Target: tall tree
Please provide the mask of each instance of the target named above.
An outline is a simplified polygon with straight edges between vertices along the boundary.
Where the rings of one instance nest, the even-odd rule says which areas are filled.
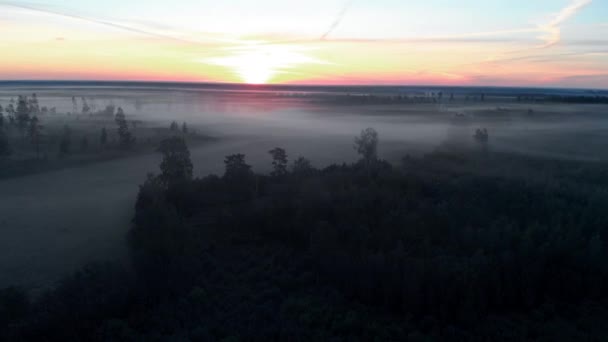
[[[29,108],[30,113],[36,115],[40,113],[40,109],[38,100],[37,95],[36,93],[33,93],[31,98],[28,100]]]
[[[186,123],[187,122],[183,122],[182,124],[182,128],[181,129],[183,134],[187,134],[188,132],[188,127]]]
[[[287,172],[288,158],[285,150],[281,148],[277,147],[269,151],[269,152],[272,157],[273,161],[272,160],[273,170],[271,173],[272,176],[281,176],[286,174]]]
[[[190,153],[184,139],[180,137],[174,136],[161,141],[158,151],[162,153],[163,159],[160,165],[161,172],[160,179],[167,186],[171,186],[192,179],[193,165],[190,159]]]
[[[119,106],[115,117],[115,121],[118,126],[118,133],[120,146],[125,149],[127,149],[131,147],[135,140],[130,131],[129,130],[128,123],[126,119],[126,115],[124,113],[123,109]]]
[[[28,107],[27,97],[23,96],[19,96],[18,103],[16,111],[16,119],[18,127],[21,132],[23,137],[25,136],[25,132],[30,119],[30,111]]]
[[[354,147],[358,154],[362,156],[364,161],[369,164],[377,159],[378,134],[376,130],[372,128],[368,128],[361,131],[360,136],[355,137],[354,143],[355,143]]]
[[[172,121],[170,125],[170,130],[173,131],[178,131],[179,129],[178,123],[176,121]]]
[[[245,176],[249,176],[251,173],[251,166],[246,163],[244,154],[234,154],[225,157],[225,172],[224,177],[228,179],[236,179]]]

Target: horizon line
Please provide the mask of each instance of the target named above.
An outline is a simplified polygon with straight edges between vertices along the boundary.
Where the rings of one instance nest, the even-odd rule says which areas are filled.
[[[565,90],[605,91],[608,91],[608,88],[572,87],[558,86],[546,85],[548,86],[528,85],[485,85],[481,84],[475,85],[467,85],[413,84],[305,84],[279,83],[257,84],[204,81],[175,81],[153,80],[79,80],[75,79],[65,80],[35,79],[11,79],[9,80],[0,80],[0,84],[21,83],[71,83],[75,84],[80,83],[133,84],[179,85],[202,86],[231,86],[252,88],[261,87],[290,87],[295,88],[299,87],[336,88],[346,88],[350,87],[355,88],[374,87],[378,88],[401,87],[434,88],[485,88],[508,89],[542,89]]]

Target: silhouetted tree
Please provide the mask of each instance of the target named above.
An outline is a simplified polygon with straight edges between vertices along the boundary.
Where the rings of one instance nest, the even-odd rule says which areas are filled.
[[[17,108],[16,112],[16,116],[17,124],[22,136],[25,136],[25,132],[30,118],[30,113],[27,102],[27,98],[24,96],[19,96]]]
[[[188,127],[186,123],[187,122],[183,122],[182,127],[181,129],[183,134],[187,134],[188,132]]]
[[[377,159],[378,134],[376,130],[372,128],[368,128],[361,131],[360,137],[355,137],[355,145],[354,147],[358,154],[359,154],[363,157],[364,161],[368,164],[372,162]]]
[[[37,95],[36,93],[33,93],[31,98],[29,100],[29,110],[30,114],[34,114],[35,115],[40,114],[40,109],[38,100]]]
[[[292,172],[295,174],[307,174],[313,171],[313,169],[311,163],[308,159],[305,158],[300,156],[293,163],[292,168]]]
[[[13,125],[15,124],[15,109],[13,104],[12,103],[7,106],[6,111],[8,118],[10,124]]]
[[[178,123],[175,121],[173,121],[170,125],[170,130],[173,131],[178,131],[179,129]]]
[[[130,148],[134,142],[134,138],[129,130],[128,124],[124,112],[121,107],[119,107],[115,117],[115,121],[118,126],[118,130],[119,142],[120,146],[124,149]]]
[[[180,137],[174,136],[161,141],[158,151],[162,153],[163,159],[160,165],[161,172],[160,177],[161,181],[167,186],[187,181],[192,179],[193,165],[190,159],[190,153],[184,139]]]
[[[89,113],[91,108],[90,107],[87,102],[85,98],[84,97],[81,99],[82,105],[82,114],[87,114]]]
[[[107,140],[108,136],[107,135],[107,131],[105,127],[104,126],[101,130],[100,139],[100,143],[103,147],[104,146],[107,144]]]
[[[245,180],[249,180],[253,175],[250,165],[246,164],[244,154],[234,154],[225,157],[225,168],[224,179],[225,179],[235,184],[240,183]]]
[[[41,126],[39,123],[38,117],[37,116],[33,116],[30,121],[29,124],[28,131],[28,135],[32,144],[35,146],[36,154],[36,158],[38,159],[39,158],[40,146]]]
[[[2,106],[0,104],[0,129],[4,127],[5,120],[4,115],[4,111]]]
[[[277,147],[269,151],[272,157],[273,161],[272,160],[273,170],[270,175],[277,176],[281,176],[286,174],[287,172],[288,158],[285,150],[281,148]]]

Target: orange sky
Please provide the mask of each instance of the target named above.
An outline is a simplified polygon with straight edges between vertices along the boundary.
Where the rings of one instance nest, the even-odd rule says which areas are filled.
[[[268,24],[256,18],[242,17],[234,9],[216,10],[226,17],[200,25],[171,11],[168,5],[155,5],[159,11],[164,8],[169,15],[162,16],[151,10],[147,17],[110,18],[111,11],[93,7],[84,0],[80,8],[52,3],[34,6],[17,2],[0,3],[0,30],[0,79],[99,80],[141,80],[248,83],[345,84],[413,84],[567,86],[608,88],[608,49],[602,44],[603,34],[608,33],[608,26],[581,15],[595,5],[591,0],[557,1],[562,5],[549,7],[536,24],[518,21],[519,16],[525,17],[525,12],[514,14],[513,23],[502,17],[499,30],[486,19],[480,21],[478,31],[473,32],[459,20],[429,27],[423,22],[404,27],[391,14],[363,2],[331,2],[325,14],[312,21],[319,27],[309,28],[306,21],[318,11],[292,13],[293,23],[285,18],[284,8],[268,10],[267,20],[282,19]],[[370,16],[387,17],[381,28],[371,27],[369,31],[362,30],[360,25],[368,24]],[[240,33],[239,18],[248,31]],[[186,1],[183,6],[196,6],[193,2]],[[190,25],[179,26],[181,18]],[[225,21],[232,26],[222,26]]]

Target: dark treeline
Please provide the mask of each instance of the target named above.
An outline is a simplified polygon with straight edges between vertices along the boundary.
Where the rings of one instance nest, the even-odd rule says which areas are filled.
[[[368,128],[354,142],[361,161],[318,169],[302,156],[290,163],[288,152],[278,147],[268,152],[274,170],[268,176],[254,173],[242,153],[225,157],[225,174],[193,179],[193,166],[184,139],[178,136],[164,140],[158,150],[163,156],[160,175],[150,175],[140,188],[132,228],[128,236],[133,269],[109,265],[92,265],[66,279],[55,289],[33,301],[17,288],[4,289],[0,296],[0,334],[8,340],[55,341],[262,341],[279,340],[302,341],[424,341],[443,340],[466,341],[601,341],[607,336],[608,278],[605,241],[608,231],[608,184],[605,165],[535,160],[473,152],[440,151],[421,158],[406,157],[399,166],[377,159],[378,133]]]
[[[482,93],[469,93],[463,94],[445,93],[440,91],[415,94],[395,94],[391,95],[385,94],[326,94],[319,97],[320,101],[334,104],[353,105],[388,105],[393,104],[397,105],[404,104],[438,104],[463,103],[483,103],[490,100],[511,101],[526,103],[561,103],[584,104],[604,104],[608,103],[608,96],[574,95],[553,95],[533,94],[519,95],[511,94],[489,95]],[[309,97],[312,95],[304,94],[299,95],[289,95],[292,97]]]

